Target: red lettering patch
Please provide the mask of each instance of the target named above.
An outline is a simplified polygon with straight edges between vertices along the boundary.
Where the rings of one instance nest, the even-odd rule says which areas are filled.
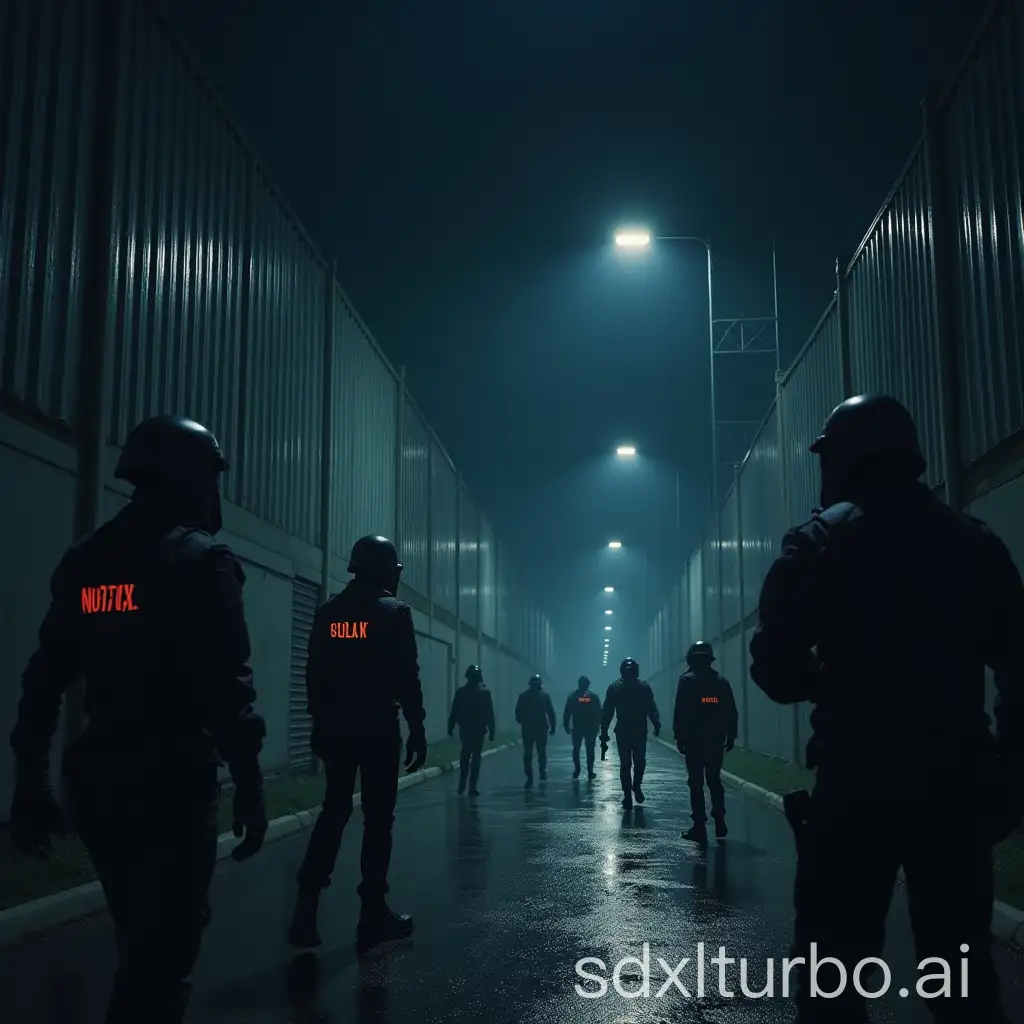
[[[701,700],[702,703],[718,703],[720,698],[715,697],[702,697]]]
[[[358,622],[330,622],[330,634],[331,638],[345,639],[367,639],[368,621],[360,621]]]
[[[135,604],[133,596],[135,584],[109,584],[81,588],[81,610],[83,614],[115,613],[139,611],[139,606]]]

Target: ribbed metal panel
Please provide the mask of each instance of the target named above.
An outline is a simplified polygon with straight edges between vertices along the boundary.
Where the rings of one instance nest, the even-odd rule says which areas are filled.
[[[248,383],[243,379],[242,340],[246,248],[250,235],[247,196],[252,185],[251,160],[195,74],[193,67],[140,6],[126,4],[124,84],[118,231],[116,242],[117,313],[114,331],[110,440],[121,445],[134,424],[150,416],[167,412],[189,414],[217,433],[233,469],[225,479],[225,496],[238,504],[252,471],[240,427],[239,400]]]
[[[779,551],[779,541],[791,524],[787,521],[782,500],[782,477],[778,446],[777,407],[773,405],[746,458],[739,477],[740,500],[742,521],[744,608],[748,614],[756,610],[762,582]]]
[[[307,707],[305,672],[309,638],[318,604],[318,588],[316,584],[296,577],[293,582],[291,648],[291,672],[289,692],[289,765],[293,768],[304,768],[309,766],[312,760],[310,745],[312,726]]]
[[[497,641],[507,646],[509,642],[509,593],[510,563],[508,559],[507,550],[502,544],[496,544],[497,558],[496,615]]]
[[[325,340],[326,270],[259,171],[253,174],[252,209],[252,244],[249,328],[244,354],[243,396],[244,420],[243,454],[238,474],[239,505],[308,542],[319,542],[323,355]],[[196,387],[194,363],[209,357],[195,350],[186,356],[184,374],[193,376],[190,387]]]
[[[476,501],[463,487],[461,499],[460,531],[459,544],[460,570],[459,580],[461,596],[461,619],[473,627],[477,625],[477,605],[479,538]],[[532,651],[536,653],[536,638]]]
[[[691,643],[705,638],[704,605],[703,552],[703,547],[698,547],[694,552],[687,567],[688,581],[687,589],[689,601],[688,630]]]
[[[719,585],[718,572],[718,529],[717,519],[712,522],[711,530],[702,543],[702,563],[704,594],[704,627],[706,635],[704,639],[711,641],[718,637],[720,629]]]
[[[919,147],[860,249],[847,278],[852,386],[854,393],[885,393],[899,399],[914,413],[928,465],[928,482],[934,484],[942,480],[942,428],[932,258],[928,220],[928,190],[923,147]],[[816,344],[816,350],[828,342],[824,336]]]
[[[481,628],[484,633],[492,638],[496,638],[496,596],[497,584],[496,569],[497,565],[494,532],[487,520],[481,514],[480,523],[480,576],[482,589],[481,598]]]
[[[962,426],[962,458],[968,463],[1024,425],[1024,224],[1022,168],[1024,164],[1024,107],[1020,4],[1007,2],[990,24],[939,117],[941,148],[949,190],[946,202],[956,235],[954,307],[956,318]]]
[[[77,426],[76,380],[82,334],[83,264],[91,255],[85,235],[92,178],[92,127],[94,119],[97,18],[88,3],[36,0],[30,3],[6,2],[0,10],[0,388],[3,398],[55,421]]]
[[[680,596],[678,613],[679,653],[679,662],[683,661],[690,642],[689,603],[688,572],[684,571],[679,582],[679,592]]]
[[[721,582],[723,605],[723,620],[722,627],[725,631],[739,622],[740,616],[739,586],[740,582],[739,559],[739,529],[736,490],[734,486],[730,491],[726,499],[721,516]]]
[[[440,607],[453,614],[456,612],[456,578],[458,495],[459,488],[457,476],[439,445],[435,441],[431,463],[432,482],[431,491],[432,525],[433,600]]]
[[[340,292],[336,304],[334,406],[336,413],[336,430],[333,468],[338,501],[335,529],[335,550],[345,556],[359,537],[369,534],[392,535],[395,527],[397,382],[357,319],[351,314]]]
[[[642,672],[645,676],[655,674],[660,671],[667,661],[664,648],[665,642],[665,635],[666,613],[663,608],[655,617],[653,650],[651,654],[651,664],[642,667]]]
[[[430,579],[430,567],[431,449],[433,441],[425,422],[410,400],[403,401],[403,420],[401,466],[400,513],[399,548],[404,569],[403,580],[410,587],[425,597],[429,597]]]
[[[783,431],[786,447],[786,514],[793,522],[786,522],[786,527],[808,520],[812,509],[819,505],[820,483],[816,458],[808,452],[809,445],[820,433],[824,421],[834,408],[843,401],[840,341],[839,337],[837,307],[833,300],[800,358],[786,378],[782,396]]]

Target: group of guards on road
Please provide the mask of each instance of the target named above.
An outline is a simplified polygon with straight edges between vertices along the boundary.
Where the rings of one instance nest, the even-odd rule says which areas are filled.
[[[821,506],[807,523],[787,533],[761,591],[758,629],[751,643],[751,680],[777,703],[814,703],[806,764],[817,771],[814,791],[788,795],[784,809],[796,836],[794,955],[833,958],[847,970],[882,951],[887,912],[898,869],[905,867],[917,956],[969,965],[970,989],[926,1004],[937,1020],[1007,1024],[991,950],[994,845],[1024,824],[1024,585],[1006,547],[983,523],[942,504],[920,480],[926,468],[910,413],[892,398],[858,396],[839,405],[810,449],[821,459]],[[255,706],[240,564],[215,536],[221,527],[219,476],[229,468],[213,435],[194,420],[162,415],[138,425],[127,439],[114,475],[135,487],[130,505],[67,552],[51,578],[52,600],[27,669],[12,740],[16,771],[11,814],[11,843],[29,855],[44,859],[65,825],[50,782],[50,751],[64,694],[82,678],[87,725],[65,750],[62,766],[69,808],[103,887],[117,936],[118,962],[106,1024],[181,1024],[209,908],[208,895],[217,854],[218,763],[226,763],[232,777],[236,861],[258,853],[268,832],[259,759],[266,728]],[[412,919],[389,908],[387,879],[400,766],[399,711],[408,723],[405,770],[415,773],[426,761],[425,716],[411,609],[396,597],[402,568],[392,542],[367,536],[351,552],[349,586],[318,609],[309,643],[306,685],[315,753],[326,766],[326,797],[301,868],[290,937],[297,946],[316,946],[319,895],[329,886],[359,773],[364,821],[357,941],[364,947],[412,934]],[[738,737],[736,706],[730,684],[713,669],[713,649],[698,641],[678,682],[673,719],[676,746],[687,760],[693,822],[685,838],[706,840],[705,781],[717,837],[726,836],[721,764]],[[592,780],[597,737],[604,757],[614,719],[624,807],[643,801],[648,721],[660,734],[659,710],[635,660],[626,659],[602,703],[584,676],[566,702],[562,723],[573,739],[574,778],[580,777],[582,748]],[[494,708],[478,667],[471,666],[451,708],[447,730],[463,740],[459,790],[476,794],[483,737],[494,736]],[[527,785],[533,785],[533,751],[544,780],[547,744],[558,723],[551,699],[536,675],[517,703]],[[836,998],[817,998],[804,966],[796,992],[797,1024],[863,1024],[867,1003],[852,985]],[[994,733],[985,711],[985,666],[993,671],[997,695]],[[826,993],[836,988],[819,970],[817,983]]]

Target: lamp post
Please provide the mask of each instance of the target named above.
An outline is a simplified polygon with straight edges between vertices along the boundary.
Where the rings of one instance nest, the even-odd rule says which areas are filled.
[[[619,230],[615,236],[616,247],[625,251],[643,251],[650,248],[652,241],[694,242],[704,246],[707,256],[708,317],[709,371],[711,415],[712,505],[712,510],[717,513],[718,505],[718,468],[715,372],[715,355],[712,276],[712,256],[709,243],[696,236],[651,236],[649,232],[642,230]]]

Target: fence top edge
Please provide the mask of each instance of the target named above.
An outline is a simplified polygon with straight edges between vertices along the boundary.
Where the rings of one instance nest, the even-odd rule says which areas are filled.
[[[829,318],[836,310],[838,303],[838,295],[834,293],[826,308],[822,314],[805,342],[792,361],[790,365],[782,374],[780,383],[784,387],[788,385],[793,375],[820,337],[822,329]]]
[[[898,176],[851,258],[842,271],[843,278],[848,279],[851,275],[854,268],[873,238],[879,224],[889,211],[893,202],[905,183],[913,166],[924,151],[924,131],[918,137],[910,155],[905,162]]]
[[[993,0],[982,20],[976,29],[968,47],[957,63],[949,79],[940,89],[936,90],[934,100],[934,109],[937,113],[945,110],[952,102],[966,74],[966,69],[982,48],[986,37],[999,17],[1005,13],[1011,13],[1017,0]]]

